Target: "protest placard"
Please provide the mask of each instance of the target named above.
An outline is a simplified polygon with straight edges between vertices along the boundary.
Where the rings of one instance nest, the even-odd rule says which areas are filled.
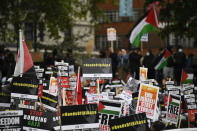
[[[81,105],[65,106],[61,106],[61,116],[62,130],[69,130],[78,129],[97,128],[99,127],[98,118],[98,108],[97,104],[83,104],[85,105]],[[60,128],[60,126],[58,126],[53,128],[56,130],[59,130]]]
[[[52,122],[51,120],[52,118],[50,114],[48,113],[50,112],[44,112],[36,110],[27,109],[23,109],[24,114],[23,119],[23,130],[26,131],[34,130],[45,131],[49,131],[51,127],[50,128],[50,123]]]
[[[99,108],[98,106],[99,114],[98,112],[99,116],[99,124],[100,122],[99,129],[102,130],[109,131],[110,129],[109,125],[108,124],[108,123],[110,119],[114,119],[120,117],[122,104],[120,101],[114,100],[100,100],[99,103]]]
[[[58,99],[57,96],[55,96],[45,92],[43,92],[43,96],[41,97],[41,101],[43,104],[44,108],[45,108],[51,111],[55,111],[56,113],[57,109],[56,108],[58,103]],[[39,103],[38,101],[38,105],[41,105],[40,101]]]
[[[149,68],[141,67],[140,68],[140,74],[139,75],[140,81],[144,81],[148,79],[147,75],[148,69]]]
[[[107,58],[96,58],[94,59],[84,59],[83,62],[82,68],[83,74],[83,78],[91,78],[89,79],[93,78],[96,79],[94,78],[106,79],[110,79],[112,78],[112,74],[111,59]]]
[[[140,114],[136,114],[132,115],[119,118],[113,119],[110,120],[109,123],[111,131],[124,131],[128,130],[137,131],[147,131],[149,130],[147,121],[146,114],[144,113],[138,113]]]
[[[11,90],[10,92],[11,85],[9,84],[5,84],[7,85],[1,85],[0,90],[0,107],[10,108],[8,107],[10,107],[11,97]]]
[[[179,95],[169,94],[168,97],[168,101],[167,110],[166,119],[169,123],[170,122],[174,124],[177,124],[178,123],[178,119],[180,111],[181,97]]]
[[[22,122],[23,114],[23,110],[17,110],[13,111],[0,111],[0,130],[3,131],[22,131]]]
[[[154,118],[155,113],[156,109],[158,96],[159,88],[155,86],[146,84],[141,84],[140,87],[138,98],[137,106],[136,111],[136,113],[141,113],[145,112],[147,116],[147,118],[149,118],[153,120]]]
[[[28,99],[37,100],[38,98],[38,80],[34,78],[28,77],[23,77],[17,76],[19,77],[14,77],[12,82],[11,93],[11,97],[16,98],[24,99]]]

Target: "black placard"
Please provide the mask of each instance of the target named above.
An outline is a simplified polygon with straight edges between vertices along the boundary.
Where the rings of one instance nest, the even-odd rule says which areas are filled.
[[[11,130],[22,131],[22,122],[23,114],[23,110],[17,110],[15,111],[0,111],[0,130],[3,131]]]
[[[62,106],[61,109],[61,114],[62,130],[82,129],[89,128],[97,128],[99,127],[98,118],[98,109],[97,104],[86,104],[84,105],[65,106]]]
[[[119,118],[115,119],[111,119],[109,122],[110,127],[111,131],[124,131],[128,130],[137,131],[148,131],[149,128],[148,127],[146,115],[145,113],[139,113],[141,114],[136,114],[132,115]]]
[[[83,72],[83,77],[86,78],[100,78],[111,79],[112,77],[111,59],[107,58],[98,58],[94,59],[87,59],[83,60],[82,70]]]
[[[22,77],[18,76],[20,77],[14,77],[12,82],[11,93],[11,97],[23,99],[30,99],[37,100],[38,98],[38,79],[29,77]]]
[[[39,129],[40,131],[45,130],[50,130],[51,127],[50,124],[52,121],[52,115],[50,115],[50,112],[44,112],[36,110],[26,109],[22,110],[24,111],[23,122],[23,130],[26,131],[34,130]]]

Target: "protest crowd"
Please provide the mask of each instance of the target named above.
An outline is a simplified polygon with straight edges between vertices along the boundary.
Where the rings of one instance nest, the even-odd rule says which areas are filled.
[[[144,54],[137,48],[128,51],[124,49],[115,50],[111,47],[105,51],[101,51],[98,57],[83,59],[81,65],[76,66],[76,62],[72,54],[72,50],[68,49],[66,57],[58,57],[58,52],[55,48],[51,54],[45,52],[43,63],[34,63],[22,35],[22,31],[19,31],[19,41],[20,45],[18,51],[17,59],[15,61],[13,53],[8,50],[0,49],[0,76],[1,80],[0,97],[0,131],[62,131],[66,130],[99,131],[121,131],[125,130],[138,131],[152,131],[169,130],[179,128],[190,128],[195,130],[197,125],[197,104],[196,100],[197,88],[195,79],[196,75],[194,60],[192,54],[186,56],[181,47],[174,51],[170,47],[159,49],[157,54],[154,56],[150,49]]]

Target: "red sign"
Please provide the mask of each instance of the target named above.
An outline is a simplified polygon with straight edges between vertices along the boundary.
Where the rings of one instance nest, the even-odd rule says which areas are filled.
[[[61,88],[69,88],[69,77],[61,76],[60,79],[61,84]],[[59,77],[57,77],[58,82],[59,81]]]

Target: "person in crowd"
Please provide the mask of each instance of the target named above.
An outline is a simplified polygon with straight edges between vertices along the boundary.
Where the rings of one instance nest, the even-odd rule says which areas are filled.
[[[115,50],[111,47],[109,49],[109,58],[111,58],[112,64],[112,74],[114,79],[116,76],[117,69],[118,63],[117,53],[113,51]]]
[[[148,79],[153,79],[154,77],[154,66],[153,68],[151,61],[154,59],[154,55],[153,55],[151,50],[149,50],[146,52],[146,56],[145,54],[142,64],[144,67],[148,68],[148,72],[147,76],[148,74]]]
[[[64,61],[69,63],[71,65],[75,65],[75,59],[73,58],[73,54],[72,49],[68,49],[67,52],[66,57],[64,57]]]
[[[7,79],[6,80],[11,77],[12,77],[13,73],[14,75],[15,64],[16,64],[13,53],[9,50],[6,50],[5,52],[5,56],[3,65],[2,70],[2,79],[3,77]]]
[[[173,81],[174,77],[174,61],[172,57],[173,56],[170,56],[167,62],[167,67],[166,65],[163,69],[163,77],[165,78],[170,77]],[[172,53],[171,47],[168,47],[167,50],[172,54],[170,55],[174,55]]]
[[[100,50],[99,54],[99,58],[105,58],[106,57],[106,53],[102,50]]]
[[[127,53],[125,49],[121,49],[119,52],[118,57],[118,74],[121,80],[122,79],[123,79],[126,74],[124,71],[124,68],[127,68],[128,61],[128,57]]]
[[[128,63],[129,66],[128,67],[130,71],[130,72],[133,76],[135,79],[139,79],[139,67],[141,66],[140,61],[141,57],[143,57],[139,54],[138,50],[139,52],[139,49],[136,49],[129,54]]]
[[[182,70],[185,66],[186,60],[186,56],[183,52],[183,50],[184,49],[180,48],[179,47],[178,52],[177,51],[174,55],[174,63],[175,61],[174,66],[174,72],[175,80],[177,83],[177,85],[180,85],[181,77]]]
[[[187,58],[186,62],[186,66],[185,67],[188,71],[193,72],[193,56],[195,56],[191,53],[190,53]]]

